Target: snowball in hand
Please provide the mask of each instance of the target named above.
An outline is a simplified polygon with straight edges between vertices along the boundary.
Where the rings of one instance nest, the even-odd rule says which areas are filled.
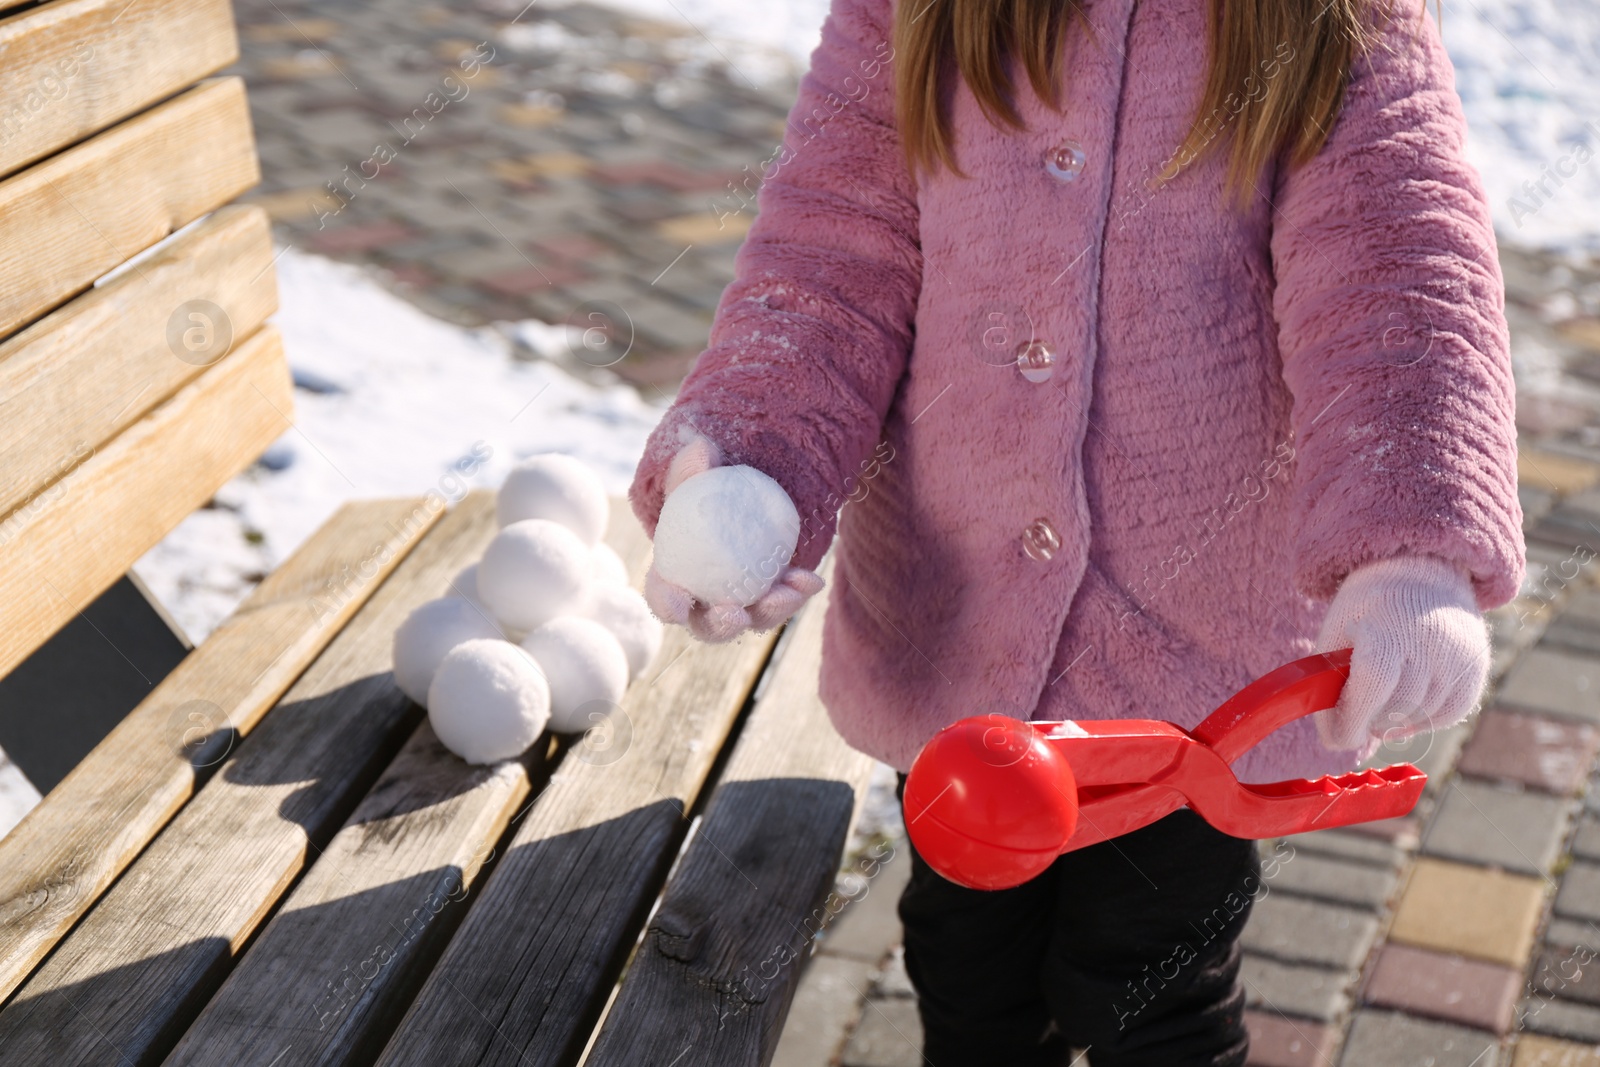
[[[497,493],[497,519],[502,528],[527,519],[545,519],[559,523],[571,530],[587,545],[596,544],[604,533],[609,515],[609,499],[597,474],[585,464],[572,457],[553,453],[533,456],[512,469]]]
[[[591,591],[585,609],[585,615],[604,626],[618,641],[626,655],[631,678],[637,678],[655,657],[662,643],[664,627],[651,611],[643,597],[633,589],[620,586],[596,586]]]
[[[430,687],[439,664],[452,649],[469,640],[491,638],[504,640],[504,636],[493,620],[469,600],[458,597],[446,597],[425,603],[415,609],[397,629],[394,636],[392,661],[396,685],[414,701],[426,707]]]
[[[550,729],[563,733],[585,730],[594,724],[587,719],[591,702],[602,701],[609,705],[620,701],[630,677],[628,659],[617,639],[599,622],[575,616],[563,616],[535,629],[524,638],[521,647],[532,656],[544,673],[550,692]]]
[[[515,644],[501,639],[477,639],[458,645],[440,663],[428,694],[428,717],[433,730],[444,745],[469,763],[482,764],[518,756],[536,740],[549,721],[550,691],[543,673],[530,655]]]
[[[516,631],[528,631],[560,615],[567,614],[581,606],[589,579],[591,564],[590,548],[567,528],[549,519],[532,519],[515,522],[503,529],[488,545],[477,568],[477,597],[503,626]]]
[[[791,560],[799,538],[799,517],[793,502],[775,480],[749,466],[716,467],[687,479],[667,496],[659,517],[654,540],[654,567],[662,579],[682,587],[703,603],[734,602],[747,607],[767,591]]]
[[[591,549],[591,579],[596,585],[630,586],[627,566],[615,550],[603,541],[595,544]]]

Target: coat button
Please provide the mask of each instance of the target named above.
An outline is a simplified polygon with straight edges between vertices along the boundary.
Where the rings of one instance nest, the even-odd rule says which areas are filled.
[[[1046,153],[1045,162],[1047,172],[1054,178],[1062,182],[1071,182],[1079,176],[1085,164],[1086,156],[1079,141],[1069,139],[1052,148]]]
[[[1016,350],[1015,362],[1023,378],[1031,383],[1041,383],[1047,381],[1052,375],[1058,358],[1052,346],[1042,341],[1030,340],[1019,344]]]
[[[1046,519],[1040,518],[1030,523],[1024,531],[1022,536],[1024,551],[1034,560],[1044,562],[1052,558],[1061,545],[1060,535]]]

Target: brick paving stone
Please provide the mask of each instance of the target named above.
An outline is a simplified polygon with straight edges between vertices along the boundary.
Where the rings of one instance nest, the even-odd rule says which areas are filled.
[[[1519,1007],[1518,1024],[1520,1029],[1540,1034],[1592,1043],[1600,1043],[1600,1008],[1560,999],[1531,998]]]
[[[1485,782],[1456,779],[1451,781],[1423,836],[1421,847],[1425,853],[1537,875],[1546,873],[1560,855],[1568,821],[1577,802],[1536,792],[1515,790]]]
[[[841,1067],[922,1067],[924,1061],[921,1052],[921,1027],[915,1003],[903,998],[868,998],[862,1011],[860,1022],[850,1036],[840,1060]]]
[[[1345,832],[1382,841],[1400,849],[1411,849],[1417,846],[1421,821],[1414,815],[1400,817],[1357,824],[1343,828]]]
[[[1564,917],[1595,921],[1600,921],[1600,864],[1579,861],[1572,864],[1562,873],[1555,901],[1554,912]]]
[[[1273,892],[1255,903],[1241,942],[1246,950],[1287,962],[1310,963],[1333,967],[1356,968],[1365,956],[1377,931],[1378,921],[1375,916],[1353,908]]]
[[[1384,944],[1376,954],[1360,993],[1365,1003],[1503,1034],[1510,1028],[1514,1008],[1522,988],[1522,975],[1519,969],[1398,944]]]
[[[630,298],[623,306],[632,319],[635,327],[640,333],[662,345],[674,348],[691,349],[697,352],[706,346],[711,320],[710,314],[685,309],[659,296],[641,293]]]
[[[1390,842],[1365,835],[1348,833],[1344,830],[1323,830],[1289,836],[1282,839],[1298,852],[1302,850],[1310,853],[1337,857],[1349,861],[1375,866],[1397,868],[1404,858],[1404,853]]]
[[[1245,990],[1247,1007],[1266,1009],[1272,1013],[1330,1021],[1337,1019],[1348,1006],[1347,987],[1352,983],[1352,974],[1348,971],[1310,965],[1286,963],[1246,952],[1241,963],[1241,981]]]
[[[475,277],[476,283],[497,294],[512,297],[521,296],[587,279],[590,275],[566,265],[547,264],[542,266],[526,265],[506,271]]]
[[[1569,495],[1583,492],[1600,482],[1600,467],[1564,453],[1519,444],[1518,467],[1518,482],[1536,486],[1557,495]]]
[[[1548,945],[1560,948],[1586,947],[1600,956],[1600,925],[1588,920],[1566,918],[1559,916],[1552,916],[1542,938]]]
[[[1563,606],[1561,614],[1563,618],[1590,628],[1600,628],[1600,590],[1581,589],[1571,594]]]
[[[1568,501],[1563,501],[1543,516],[1526,535],[1527,539],[1544,541],[1570,550],[1577,545],[1592,550],[1600,546],[1600,534],[1597,530],[1596,517],[1592,511],[1570,507]]]
[[[1600,951],[1586,945],[1563,945],[1547,943],[1535,957],[1529,971],[1526,985],[1529,995],[1543,998],[1554,997],[1600,1006]]]
[[[1600,1048],[1531,1034],[1523,1036],[1517,1041],[1511,1067],[1600,1067]]]
[[[1600,723],[1600,659],[1535,646],[1521,656],[1496,694],[1496,702],[1518,708],[1574,719]]]
[[[586,233],[567,233],[538,238],[530,243],[531,248],[547,258],[557,261],[575,261],[581,263],[589,262],[612,251],[610,247]]]
[[[821,954],[845,956],[877,966],[901,939],[901,927],[897,912],[898,900],[909,880],[911,863],[909,849],[905,842],[897,841],[895,852],[887,859],[880,861],[864,895],[856,895],[827,926],[819,943]]]
[[[1412,763],[1429,775],[1425,795],[1433,795],[1445,779],[1467,737],[1469,726],[1464,723],[1444,729],[1386,742],[1361,764],[1362,768],[1383,767],[1402,762]]]
[[[1331,1028],[1307,1020],[1282,1018],[1263,1012],[1247,1010],[1243,1015],[1250,1034],[1250,1049],[1248,1067],[1327,1067],[1332,1061],[1331,1054],[1337,1035]]]
[[[1600,817],[1586,807],[1585,814],[1580,818],[1571,843],[1571,851],[1576,857],[1584,859],[1600,860]]]
[[[1574,618],[1568,611],[1561,611],[1541,636],[1540,644],[1545,647],[1593,656],[1600,655],[1600,624]]]
[[[513,245],[487,240],[475,240],[434,256],[428,265],[439,272],[461,278],[473,278],[479,282],[490,278],[522,272],[534,272],[533,260]],[[540,277],[538,285],[558,285]]]
[[[848,1031],[857,1019],[861,996],[869,984],[872,966],[860,960],[817,955],[810,960],[799,985],[770,1067],[823,1067],[831,1062],[844,1042]]]
[[[1349,904],[1375,911],[1381,908],[1394,889],[1398,872],[1393,869],[1352,863],[1338,858],[1298,852],[1290,860],[1277,864],[1270,885],[1273,890]]]
[[[1414,1018],[1398,1013],[1365,1009],[1355,1014],[1339,1060],[1341,1067],[1486,1067],[1494,1063],[1491,1050],[1497,1045],[1496,1039],[1486,1033],[1449,1024]]]
[[[1459,773],[1520,783],[1563,795],[1577,791],[1582,785],[1600,747],[1600,730],[1587,723],[1575,723],[1493,708],[1480,715],[1475,729],[1461,754],[1457,767]]]
[[[393,220],[364,224],[331,226],[311,238],[308,244],[312,251],[329,254],[367,252],[411,238],[415,234],[411,228]]]
[[[1557,498],[1555,493],[1535,485],[1518,483],[1518,495],[1524,516],[1523,527],[1524,531],[1531,529],[1545,513],[1551,509]]]
[[[1396,908],[1388,938],[1396,942],[1521,967],[1530,955],[1534,933],[1544,905],[1544,883],[1531,877],[1422,856],[1416,862]]]

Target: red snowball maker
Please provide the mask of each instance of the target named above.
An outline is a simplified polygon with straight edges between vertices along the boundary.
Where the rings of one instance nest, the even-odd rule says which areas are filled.
[[[1228,765],[1283,724],[1335,705],[1350,671],[1350,649],[1298,659],[1261,677],[1235,694],[1191,731],[1158,720],[1024,721],[997,713],[972,717],[945,727],[926,744],[911,767],[903,793],[910,841],[933,869],[952,882],[977,890],[1016,887],[1043,872],[1060,854],[1126,834],[1187,805],[1218,830],[1241,838],[1266,838],[1401,816],[1415,807],[1427,777],[1411,763],[1323,778],[1260,784],[1240,783]]]

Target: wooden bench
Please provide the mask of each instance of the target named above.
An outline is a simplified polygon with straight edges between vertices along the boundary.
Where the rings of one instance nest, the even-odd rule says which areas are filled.
[[[832,732],[816,698],[821,604],[777,634],[709,647],[674,629],[608,729],[542,742],[520,760],[473,768],[445,751],[388,673],[396,625],[478,555],[496,531],[491,496],[478,491],[448,509],[439,497],[347,503],[171,672],[0,843],[0,1062],[7,1064],[574,1064],[766,1064],[812,941],[835,909],[829,894],[871,765]],[[291,425],[293,390],[278,336],[266,320],[276,307],[270,227],[260,209],[226,205],[259,178],[242,82],[214,77],[238,48],[227,0],[49,0],[0,18],[0,468],[0,676],[12,670]],[[641,578],[649,545],[620,500],[607,538]]]

